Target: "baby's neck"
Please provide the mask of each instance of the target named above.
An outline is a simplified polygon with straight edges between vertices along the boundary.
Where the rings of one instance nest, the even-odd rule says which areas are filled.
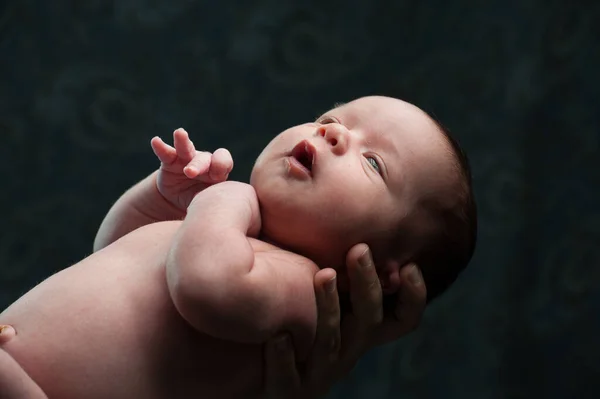
[[[285,251],[297,254],[297,255],[305,257],[309,259],[311,258],[307,256],[303,254],[302,254],[286,245],[283,245],[276,241],[266,235],[261,231],[258,236],[257,239]],[[314,262],[313,258],[311,260]]]
[[[258,239],[272,245],[278,247],[282,249],[286,249],[287,250],[286,248],[275,241],[273,240],[269,237],[263,234],[262,230],[257,238]]]

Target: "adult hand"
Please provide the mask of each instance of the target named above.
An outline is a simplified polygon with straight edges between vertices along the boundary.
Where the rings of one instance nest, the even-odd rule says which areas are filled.
[[[418,326],[426,304],[426,288],[419,270],[415,265],[408,265],[402,268],[400,275],[402,280],[394,315],[384,315],[381,287],[370,252],[365,244],[358,244],[351,249],[347,256],[347,267],[350,284],[350,299],[353,310],[341,318],[339,299],[335,282],[335,271],[331,269],[320,270],[315,276],[314,282],[318,311],[317,332],[314,345],[305,369],[299,372],[294,356],[294,349],[290,337],[286,335],[276,337],[267,343],[265,349],[266,366],[265,371],[265,390],[268,398],[315,398],[326,394],[334,384],[346,376],[354,367],[362,355],[367,351],[377,345],[392,341],[412,331]]]

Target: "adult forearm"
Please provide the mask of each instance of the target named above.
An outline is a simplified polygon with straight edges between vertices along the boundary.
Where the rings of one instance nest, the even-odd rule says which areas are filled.
[[[158,191],[156,184],[156,180],[157,172],[154,172],[124,193],[115,203],[111,208],[102,222],[95,239],[94,244],[94,252],[104,248],[125,235],[138,228],[151,223],[162,221],[183,219],[185,213],[168,202]]]
[[[41,389],[29,376],[15,360],[6,352],[0,348],[0,399],[47,399],[47,397]]]

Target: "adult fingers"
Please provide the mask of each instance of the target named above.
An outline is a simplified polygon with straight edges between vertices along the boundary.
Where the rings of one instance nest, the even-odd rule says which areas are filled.
[[[350,296],[352,307],[352,312],[355,316],[360,326],[369,329],[380,323],[383,317],[382,289],[371,254],[370,250],[366,244],[359,244],[351,248],[347,256],[347,266],[350,285]]]
[[[427,296],[427,292],[422,275],[418,267],[414,264],[409,264],[403,268],[400,272],[401,283],[395,315],[399,322],[403,323],[411,330],[415,329],[419,324],[426,306]]]
[[[306,371],[308,384],[325,385],[329,385],[328,376],[333,366],[339,357],[340,345],[340,307],[336,284],[336,272],[332,269],[322,269],[315,276],[314,281],[317,304],[317,328],[315,340],[309,359]]]
[[[384,321],[378,331],[376,339],[376,344],[382,344],[393,341],[411,332],[418,327],[422,318],[426,305],[427,297],[427,290],[421,273],[418,267],[413,264],[409,264],[401,269],[400,274],[401,281],[394,316]]]
[[[369,248],[364,244],[359,244],[351,248],[347,256],[347,266],[350,285],[350,297],[352,308],[352,314],[345,317],[342,323],[342,331],[341,335],[343,347],[342,356],[345,363],[345,373],[352,369],[360,357],[370,344],[372,334],[379,326],[383,318],[382,289]]]
[[[277,399],[282,398],[292,398],[300,391],[300,378],[295,361],[294,350],[291,340],[291,338],[287,333],[273,338],[266,343],[264,356],[265,360],[265,391],[267,398]]]

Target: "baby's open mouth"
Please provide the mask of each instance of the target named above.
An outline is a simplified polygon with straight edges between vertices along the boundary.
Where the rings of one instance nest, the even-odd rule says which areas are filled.
[[[316,158],[316,150],[312,144],[308,140],[303,140],[295,146],[290,155],[294,158],[310,173],[312,173]]]

